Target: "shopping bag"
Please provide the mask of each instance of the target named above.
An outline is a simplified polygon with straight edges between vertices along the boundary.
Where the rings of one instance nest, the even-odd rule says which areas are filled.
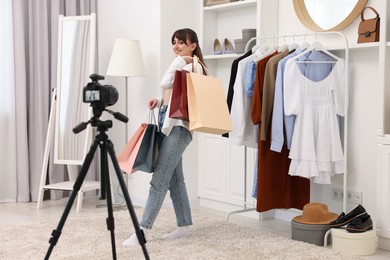
[[[148,124],[147,128],[144,135],[133,166],[133,171],[141,171],[151,173],[154,171],[155,162],[157,157],[158,150],[157,133],[158,129],[156,124]]]
[[[189,121],[189,130],[219,135],[232,131],[232,124],[228,109],[222,84],[220,80],[214,77],[190,72],[187,75],[187,91],[188,99]]]
[[[131,138],[124,148],[117,157],[118,163],[121,169],[122,170],[127,173],[133,173],[133,166],[144,135],[148,125],[148,123],[142,123]]]
[[[187,88],[187,84],[186,75],[189,72],[185,70],[176,70],[174,80],[172,93],[171,100],[169,115],[170,118],[180,119],[182,120],[189,121],[188,112]]]

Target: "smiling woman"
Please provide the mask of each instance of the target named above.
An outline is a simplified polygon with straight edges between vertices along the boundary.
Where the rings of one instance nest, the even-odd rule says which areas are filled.
[[[360,14],[367,2],[367,0],[293,0],[295,11],[300,21],[308,28],[314,31],[339,31],[350,25],[356,17]]]

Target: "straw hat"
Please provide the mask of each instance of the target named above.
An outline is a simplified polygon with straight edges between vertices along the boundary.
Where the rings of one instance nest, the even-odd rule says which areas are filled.
[[[329,212],[328,209],[327,205],[321,203],[315,202],[311,203],[307,203],[303,208],[303,214],[299,216],[293,217],[293,221],[304,224],[328,224],[332,221],[337,219],[338,215],[335,213]]]

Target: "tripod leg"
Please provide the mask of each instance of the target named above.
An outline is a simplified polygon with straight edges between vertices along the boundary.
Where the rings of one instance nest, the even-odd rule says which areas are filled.
[[[78,176],[73,187],[73,191],[72,191],[61,218],[59,223],[56,229],[52,231],[51,237],[49,240],[50,245],[45,257],[45,259],[49,259],[51,253],[59,238],[61,234],[61,231],[64,225],[73,203],[82,185],[91,163],[94,157],[94,155],[99,144],[99,141],[94,141],[84,161]]]
[[[113,259],[116,260],[116,255],[115,236],[114,232],[115,228],[115,226],[113,214],[113,208],[111,192],[111,185],[110,181],[108,164],[107,147],[105,142],[101,146],[101,167],[102,173],[101,171],[102,179],[104,175],[105,183],[105,187],[107,202],[107,206],[108,216],[106,220],[107,228],[110,232],[111,236],[112,254]]]
[[[139,242],[142,248],[145,258],[146,259],[150,259],[145,245],[146,242],[143,231],[140,228],[139,223],[130,198],[128,191],[125,184],[119,164],[117,160],[113,144],[110,140],[107,140],[107,149],[112,161],[116,174],[126,202],[129,211],[137,236]]]

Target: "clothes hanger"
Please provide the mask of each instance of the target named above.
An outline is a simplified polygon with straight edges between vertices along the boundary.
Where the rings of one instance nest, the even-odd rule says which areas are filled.
[[[335,63],[338,61],[342,60],[343,59],[339,57],[325,49],[319,41],[315,41],[305,50],[294,57],[292,58],[298,63]],[[313,50],[317,50],[322,52],[336,60],[334,61],[297,61],[298,58],[312,51]]]
[[[294,42],[289,45],[288,48],[289,52],[290,52],[298,48],[300,46],[296,43],[295,38],[295,33],[293,37]]]
[[[284,44],[280,45],[278,49],[278,51],[279,53],[285,51],[287,48],[288,50],[288,45],[286,43],[285,38],[283,38],[284,42]]]
[[[305,42],[302,43],[300,47],[302,51],[306,50],[310,45],[311,44],[307,42],[306,37],[307,34],[304,36]]]
[[[271,54],[277,50],[278,49],[278,45],[276,44],[269,46],[268,47],[266,51],[261,54],[263,55],[261,55],[253,60],[253,61],[257,63],[259,61],[265,57]]]

